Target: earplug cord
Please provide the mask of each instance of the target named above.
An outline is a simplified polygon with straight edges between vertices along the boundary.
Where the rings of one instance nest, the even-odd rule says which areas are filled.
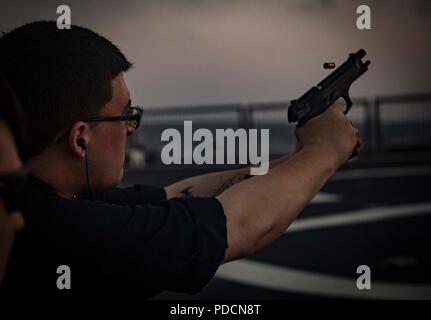
[[[85,170],[87,185],[88,192],[91,200],[93,200],[93,195],[91,190],[89,177],[88,162],[88,156],[87,152],[88,145],[87,148],[83,151],[85,151],[85,156],[84,154],[85,160]]]

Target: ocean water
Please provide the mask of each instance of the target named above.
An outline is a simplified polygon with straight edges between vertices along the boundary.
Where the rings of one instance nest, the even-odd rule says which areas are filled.
[[[399,149],[430,149],[431,145],[431,122],[405,122],[398,121],[394,122],[384,122],[381,126],[381,147],[386,150]],[[162,148],[169,142],[161,142],[161,135],[164,130],[168,128],[172,128],[176,129],[183,135],[183,121],[177,120],[172,120],[165,121],[161,120],[153,121],[147,119],[136,133],[130,137],[129,146],[144,150],[147,156],[153,161],[159,161]],[[262,129],[269,129],[269,155],[279,155],[293,150],[295,141],[294,136],[294,132],[295,126],[285,119],[273,121],[262,121],[254,125],[253,128]],[[208,129],[212,132],[214,137],[216,129],[225,129],[230,128],[234,130],[238,129],[236,118],[232,119],[217,119],[193,120],[193,130],[200,128],[204,128]],[[356,121],[355,125],[359,130],[361,138],[364,141],[363,150],[365,150],[370,142],[366,140],[367,135],[366,128],[363,121]],[[200,142],[194,142],[195,147]],[[239,149],[237,148],[236,152],[238,156]],[[260,150],[260,144],[258,143],[258,150]],[[260,138],[258,134],[258,142]]]

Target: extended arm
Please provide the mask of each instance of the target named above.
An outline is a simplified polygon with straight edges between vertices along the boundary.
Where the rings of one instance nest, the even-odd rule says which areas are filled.
[[[263,176],[255,176],[226,190],[217,197],[223,207],[227,222],[227,232],[229,248],[226,250],[224,262],[229,261],[252,254],[266,246],[282,235],[292,222],[342,164],[347,161],[359,139],[357,130],[353,126],[352,122],[343,113],[343,105],[336,105],[326,110],[323,114],[312,119],[302,128],[297,128],[295,132],[299,142],[303,147],[290,158],[270,170],[268,174]]]
[[[334,156],[330,155],[321,148],[307,146],[290,158],[273,169],[266,176],[255,176],[240,184],[235,185],[217,197],[223,207],[227,220],[228,239],[229,247],[226,252],[225,262],[252,254],[266,246],[283,234],[290,224],[317,193],[336,170],[337,166]]]

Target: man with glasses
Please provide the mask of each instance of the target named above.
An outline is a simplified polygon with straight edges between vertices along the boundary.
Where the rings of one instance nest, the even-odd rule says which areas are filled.
[[[24,155],[30,175],[28,185],[21,199],[26,227],[17,237],[4,287],[22,292],[37,290],[56,290],[57,266],[66,265],[71,269],[71,291],[108,289],[117,293],[136,291],[142,297],[151,297],[164,290],[196,293],[213,277],[220,264],[249,255],[263,248],[279,237],[341,164],[348,159],[359,140],[358,133],[337,104],[296,131],[298,146],[294,153],[272,162],[268,175],[249,177],[249,168],[220,172],[189,178],[165,187],[138,185],[123,189],[114,187],[122,181],[126,138],[137,129],[142,112],[139,108],[132,108],[130,94],[123,75],[131,66],[120,50],[105,38],[83,27],[74,26],[69,30],[58,30],[55,22],[35,22],[6,33],[0,40],[0,64],[18,92],[29,122]]]

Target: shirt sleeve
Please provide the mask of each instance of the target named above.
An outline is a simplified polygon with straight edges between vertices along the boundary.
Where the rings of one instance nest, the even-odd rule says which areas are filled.
[[[133,186],[125,188],[115,188],[103,190],[85,191],[79,194],[78,197],[82,199],[95,200],[99,200],[108,203],[133,207],[137,205],[150,203],[151,204],[157,204],[166,199],[166,195],[165,191],[163,187],[159,187],[142,184],[137,184]]]
[[[85,221],[75,216],[80,231],[79,238],[76,234],[64,235],[75,238],[74,245],[84,252],[83,256],[98,260],[97,265],[106,279],[110,279],[110,285],[128,290],[140,288],[151,296],[163,290],[169,290],[190,293],[199,292],[212,278],[224,258],[225,251],[228,246],[227,240],[226,219],[221,205],[216,198],[193,197],[165,200],[156,205],[148,204],[131,207],[108,204],[97,201],[85,201],[77,199],[76,205],[81,207],[79,216],[85,215]],[[75,230],[73,224],[68,226],[68,230]]]

